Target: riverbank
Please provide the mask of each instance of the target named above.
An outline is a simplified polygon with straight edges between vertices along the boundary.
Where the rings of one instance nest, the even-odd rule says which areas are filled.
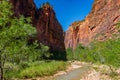
[[[65,74],[61,76],[60,74],[56,79],[55,77],[55,80],[120,80],[120,67],[116,67],[100,64],[94,64],[82,62],[76,61],[74,62],[73,63],[72,61],[71,66],[75,66],[73,67],[72,68],[72,72],[71,70],[69,71]],[[53,79],[51,80],[54,80],[54,77]],[[78,66],[80,67],[77,67]]]
[[[86,73],[86,74],[82,76],[80,80],[120,80],[120,68],[116,68],[111,66],[103,65],[98,65],[92,64],[91,66],[91,70],[87,72]]]
[[[120,68],[115,68],[111,66],[104,65],[98,64],[93,64],[84,62],[76,61],[69,61],[65,63],[69,64],[66,66],[66,69],[59,71],[58,71],[54,74],[49,76],[37,77],[32,78],[28,79],[19,79],[22,80],[64,80],[62,79],[69,80],[120,80]],[[16,80],[18,80],[17,78]]]
[[[78,61],[67,61],[69,62],[65,62],[68,64],[65,70],[59,71],[56,73],[50,76],[39,77],[35,78],[25,79],[20,79],[23,80],[53,80],[57,77],[64,75],[66,75],[74,70],[76,70],[85,66],[89,66],[91,64],[87,63]]]
[[[52,76],[48,77],[34,79],[37,80],[64,80],[62,79],[69,80],[120,80],[120,68],[115,68],[111,66],[103,65],[99,64],[97,65],[83,62],[76,61],[72,62],[69,62],[70,64],[65,71],[60,71]],[[72,73],[73,75],[71,78]],[[78,72],[79,70],[79,74]],[[31,80],[30,78],[29,80]],[[88,66],[90,67],[87,67]],[[63,78],[64,77],[66,78]],[[69,79],[66,79],[67,78]]]
[[[7,71],[6,69],[6,73],[5,76],[6,80],[18,80],[22,79],[20,80],[24,79],[22,80],[32,78],[36,77],[34,78],[39,77],[50,76],[60,71],[65,70],[66,70],[66,69],[69,64],[67,62],[63,61],[58,61],[52,60],[50,61],[44,61],[30,62],[24,62],[24,63],[17,65],[19,64],[6,63],[5,65],[7,69],[7,66],[9,70]]]

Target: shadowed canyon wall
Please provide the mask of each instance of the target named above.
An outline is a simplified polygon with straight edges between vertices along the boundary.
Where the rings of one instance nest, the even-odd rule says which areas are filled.
[[[36,25],[37,30],[38,34],[38,40],[43,43],[51,47],[51,48],[55,50],[59,49],[63,50],[65,49],[64,44],[64,38],[63,31],[61,26],[56,18],[55,14],[52,8],[52,7],[47,4],[45,5],[41,8],[39,9],[38,14],[39,16],[38,21]]]
[[[37,31],[37,35],[36,39],[41,43],[50,47],[50,50],[57,51],[57,50],[60,51],[62,50],[63,51],[65,50],[64,41],[64,32],[60,24],[56,18],[55,13],[52,7],[47,3],[43,5],[40,9],[37,9],[35,5],[33,0],[10,0],[10,1],[13,5],[13,7],[14,15],[18,17],[18,16],[23,15],[26,17],[31,17],[32,19],[32,24],[36,27]]]
[[[112,38],[112,34],[116,32],[116,24],[120,19],[120,0],[95,0],[91,11],[87,17],[83,21],[79,21],[75,22],[70,26],[65,35],[65,42],[64,39],[64,34],[61,26],[56,18],[55,13],[52,7],[48,5],[45,5],[40,8],[41,9],[36,9],[36,7],[33,1],[34,0],[10,0],[10,1],[14,6],[13,11],[14,9],[15,15],[15,16],[19,16],[21,14],[25,16],[26,17],[31,17],[32,19],[32,24],[36,27],[37,31],[37,40],[42,43],[49,46],[51,50],[65,50],[65,48],[71,48],[75,49],[76,48],[78,44],[88,45],[91,41],[96,40],[103,41],[109,38]],[[64,43],[65,45],[65,47],[64,48]]]

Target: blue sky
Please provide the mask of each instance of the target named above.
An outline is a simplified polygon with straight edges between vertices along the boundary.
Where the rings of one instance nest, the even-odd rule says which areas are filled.
[[[94,1],[95,0],[34,0],[35,4],[36,2],[37,7],[38,7],[42,4],[48,1],[51,5],[52,7],[53,5],[53,8],[56,14],[56,16],[58,20],[62,26],[65,32],[68,28],[69,26],[69,25],[73,23],[74,21],[83,20],[89,13],[91,11],[92,5]]]

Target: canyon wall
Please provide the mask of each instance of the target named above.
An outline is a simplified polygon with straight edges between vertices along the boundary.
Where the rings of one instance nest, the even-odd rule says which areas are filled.
[[[71,48],[75,49],[79,44],[81,44],[85,46],[89,44],[90,42],[94,40],[103,41],[109,38],[112,38],[112,34],[116,32],[116,22],[117,24],[119,20],[120,22],[120,0],[95,0],[93,6],[92,5],[92,10],[89,14],[85,19],[86,20],[75,22],[70,26],[66,33],[65,37],[65,41],[64,41],[66,48]]]
[[[33,26],[35,26],[37,30],[37,37],[35,39],[39,40],[37,41],[44,44],[45,45],[49,46],[51,51],[55,51],[53,50],[58,51],[56,50],[61,51],[61,50],[63,51],[65,50],[64,41],[64,35],[63,35],[64,33],[62,27],[58,21],[56,17],[55,13],[53,9],[50,5],[49,3],[44,4],[41,8],[37,9],[37,8],[33,0],[10,0],[10,4],[11,2],[13,6],[14,16],[19,17],[20,15],[24,15],[26,17],[30,17],[32,18],[32,22]]]
[[[64,33],[62,28],[60,24],[56,18],[55,13],[53,9],[49,4],[46,4],[44,5],[39,9],[38,14],[39,15],[36,26],[38,34],[37,33],[38,37],[38,41],[39,41],[45,44],[46,45],[51,46],[49,47],[53,50],[57,50],[59,49],[61,50],[65,50],[64,43],[64,37],[63,33]]]

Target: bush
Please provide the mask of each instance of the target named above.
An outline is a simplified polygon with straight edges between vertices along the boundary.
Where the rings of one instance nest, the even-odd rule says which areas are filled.
[[[74,59],[73,55],[74,55],[72,50],[73,49],[69,48],[66,50],[67,56],[68,61],[69,60],[73,60]]]
[[[69,56],[68,58],[71,59],[75,59],[88,62],[97,63],[105,64],[110,65],[117,67],[120,67],[120,61],[119,63],[120,59],[120,38],[116,39],[112,39],[102,42],[96,42],[92,43],[87,47],[82,48],[81,45],[76,48],[74,52],[73,50],[73,55],[71,56],[70,57],[72,51],[68,49],[67,53],[68,52],[69,52],[67,56]],[[76,56],[73,56],[74,54]]]

